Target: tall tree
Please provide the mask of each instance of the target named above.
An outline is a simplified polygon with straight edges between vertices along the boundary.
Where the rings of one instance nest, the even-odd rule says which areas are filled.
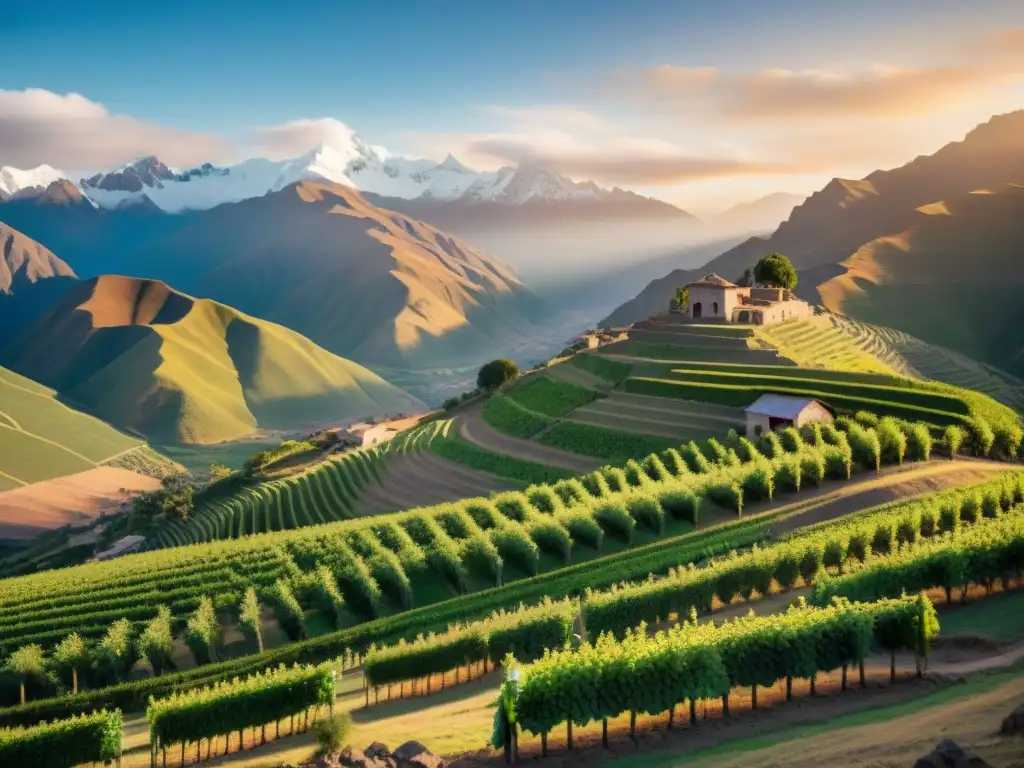
[[[103,638],[93,651],[94,665],[109,681],[123,680],[137,659],[137,649],[131,623],[126,619],[119,619],[112,624]]]
[[[140,638],[140,649],[142,653],[152,666],[155,675],[159,676],[170,667],[173,648],[172,617],[168,607],[160,605],[156,616],[146,626]]]
[[[20,684],[20,703],[24,706],[26,699],[26,682],[29,678],[45,674],[45,660],[43,651],[41,646],[37,644],[32,644],[21,647],[10,655],[7,665],[18,675]]]
[[[188,619],[185,635],[186,643],[194,653],[197,663],[204,664],[216,660],[221,642],[221,626],[212,600],[204,595],[195,611]]]
[[[761,259],[754,268],[754,278],[757,283],[764,286],[794,290],[797,284],[797,276],[796,271],[791,262],[785,255],[774,253]]]
[[[516,379],[520,372],[515,362],[506,358],[500,358],[487,363],[479,370],[477,382],[479,389],[494,389],[509,381]]]
[[[686,311],[689,306],[689,288],[686,286],[679,286],[676,290],[670,302],[670,309],[673,311],[682,312]]]
[[[66,673],[70,670],[72,681],[72,694],[78,694],[78,671],[89,663],[89,650],[85,642],[78,633],[72,633],[63,639],[53,650],[52,661],[59,671]]]
[[[261,629],[261,607],[254,587],[249,587],[246,591],[240,606],[239,619],[242,632],[247,638],[256,642],[259,652],[263,653],[263,645]]]

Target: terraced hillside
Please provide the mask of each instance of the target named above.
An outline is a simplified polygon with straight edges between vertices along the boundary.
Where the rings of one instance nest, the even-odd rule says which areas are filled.
[[[880,336],[853,336],[831,316],[827,315],[758,328],[754,334],[759,342],[800,366],[832,368],[838,370],[861,371],[908,376],[915,376],[915,370]]]
[[[120,432],[97,418],[81,412],[60,401],[55,391],[6,369],[0,367],[0,491],[89,470],[104,464],[133,470],[143,474],[160,473],[161,467],[167,468],[172,463],[155,452],[139,439]]]

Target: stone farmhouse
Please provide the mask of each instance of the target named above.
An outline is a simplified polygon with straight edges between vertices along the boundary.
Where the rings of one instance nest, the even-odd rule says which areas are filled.
[[[810,317],[815,313],[810,304],[795,297],[790,290],[779,288],[761,288],[737,286],[716,274],[711,273],[696,281],[688,284],[689,294],[689,308],[683,313],[692,321],[763,325],[775,324],[793,319]]]
[[[757,438],[765,432],[791,426],[799,428],[810,422],[829,423],[833,421],[832,411],[823,403],[815,399],[794,397],[774,394],[763,394],[753,403],[745,408],[746,433],[748,438],[752,440]]]

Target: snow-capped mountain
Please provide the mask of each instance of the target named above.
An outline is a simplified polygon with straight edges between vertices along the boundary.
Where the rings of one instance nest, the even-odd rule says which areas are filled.
[[[220,167],[208,163],[186,170],[173,169],[155,157],[145,157],[114,170],[89,174],[76,182],[84,194],[99,207],[113,209],[139,202],[150,202],[166,212],[208,209],[224,203],[238,202],[282,189],[289,184],[307,180],[337,182],[380,197],[438,202],[489,203],[517,206],[539,202],[596,201],[661,203],[621,189],[604,190],[592,182],[577,183],[543,166],[528,164],[491,171],[473,171],[450,154],[441,162],[395,156],[383,148],[366,143],[352,131],[342,139],[317,147],[297,158],[277,161],[257,157],[232,166]],[[26,187],[46,187],[52,182],[68,176],[47,165],[26,172],[7,167],[0,171],[0,195],[10,197]]]
[[[62,173],[48,165],[41,165],[33,169],[23,170],[7,166],[0,168],[0,197],[12,197],[23,190],[44,189],[54,182],[65,177]]]

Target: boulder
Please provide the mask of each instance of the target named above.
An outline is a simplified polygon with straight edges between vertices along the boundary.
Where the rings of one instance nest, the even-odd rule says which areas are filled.
[[[1004,735],[1024,734],[1024,703],[1016,707],[1003,721],[1001,726],[1000,733]]]
[[[408,741],[397,748],[392,755],[397,764],[397,768],[445,768],[446,764],[443,760],[432,753],[421,743],[416,741]]]
[[[389,748],[384,744],[378,741],[373,741],[364,751],[366,756],[374,758],[386,758],[391,756]]]
[[[362,750],[347,746],[337,755],[337,760],[340,765],[349,768],[367,768],[368,762],[367,757]]]
[[[948,739],[944,739],[938,743],[931,753],[918,759],[914,764],[914,768],[994,768],[991,764]]]

